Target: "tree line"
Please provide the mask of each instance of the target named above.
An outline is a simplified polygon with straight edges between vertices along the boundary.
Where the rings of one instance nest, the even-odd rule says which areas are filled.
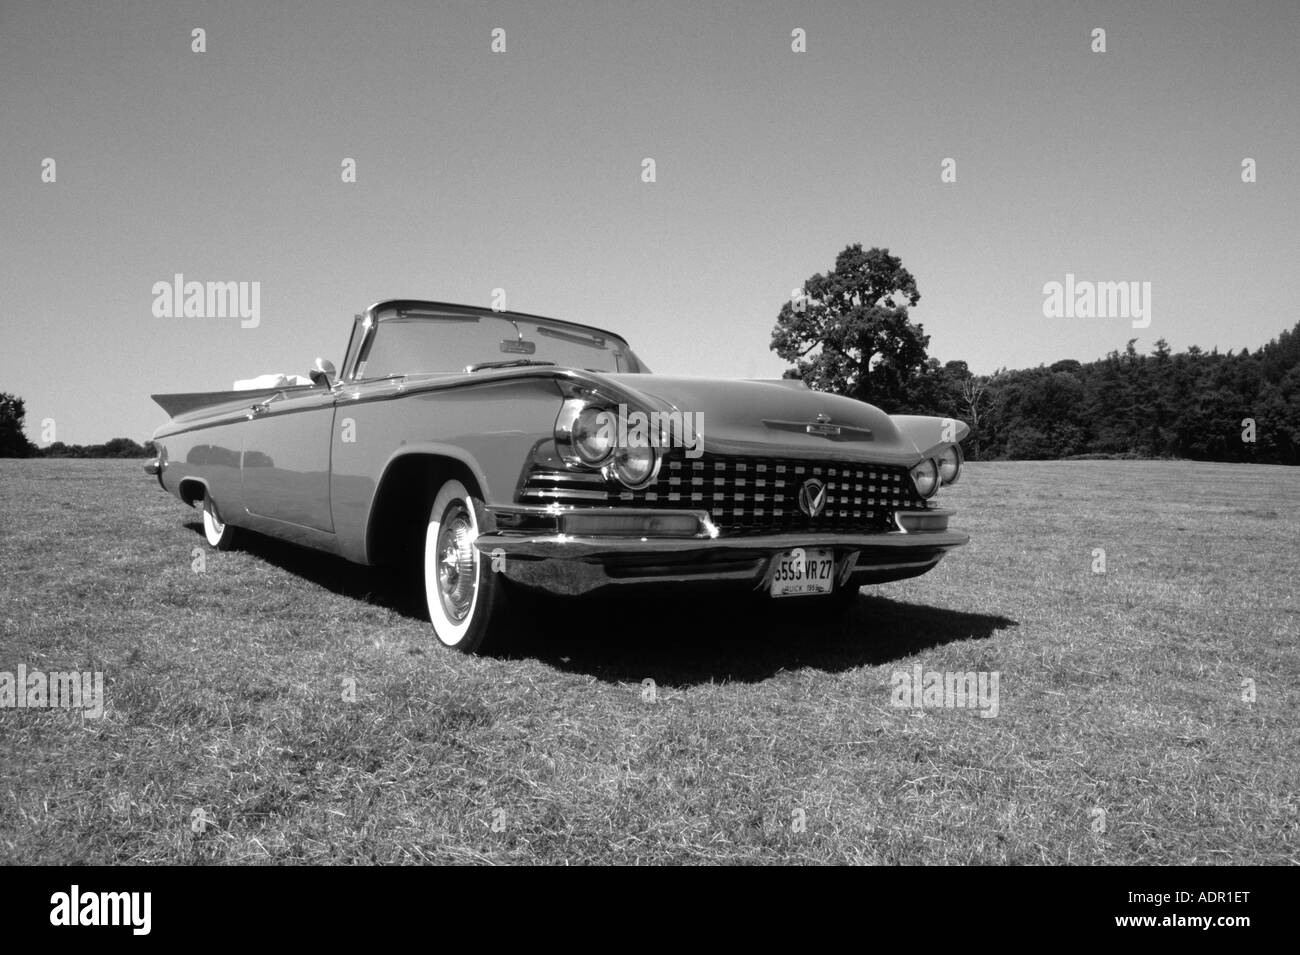
[[[971,459],[1053,459],[1079,457],[1165,457],[1300,465],[1300,323],[1254,351],[1206,352],[1195,346],[1174,354],[1164,339],[1156,340],[1152,354],[1138,354],[1135,339],[1098,361],[1062,360],[1050,365],[974,376],[962,360],[943,363],[927,354],[929,337],[907,314],[920,298],[914,278],[888,250],[850,245],[838,256],[832,272],[814,275],[780,310],[770,347],[793,365],[785,376],[803,379],[810,387],[869,401],[892,413],[925,414],[965,419],[973,430],[962,446]]]
[[[35,457],[68,458],[140,458],[153,456],[154,452],[151,440],[141,444],[124,437],[114,438],[102,444],[84,445],[68,444],[56,441],[43,448],[32,443],[24,433],[25,407],[23,399],[8,393],[0,393],[0,457],[30,458]]]

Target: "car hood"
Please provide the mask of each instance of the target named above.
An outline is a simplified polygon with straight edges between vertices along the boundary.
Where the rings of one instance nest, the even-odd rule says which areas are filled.
[[[638,396],[645,410],[671,410],[693,415],[700,425],[704,450],[717,453],[762,454],[849,460],[867,460],[913,466],[922,456],[916,442],[885,413],[871,404],[841,396],[809,390],[802,382],[787,380],[743,380],[636,374],[611,374],[599,376]]]

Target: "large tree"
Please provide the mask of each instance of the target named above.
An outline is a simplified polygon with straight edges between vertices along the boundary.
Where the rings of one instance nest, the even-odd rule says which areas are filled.
[[[37,451],[28,440],[23,430],[25,415],[24,403],[22,399],[7,393],[0,393],[0,457],[30,457]]]
[[[833,271],[815,274],[804,283],[801,295],[783,305],[772,335],[771,349],[796,366],[786,374],[804,379],[812,388],[846,395],[896,410],[909,399],[909,385],[925,368],[929,338],[920,326],[908,320],[908,307],[916,305],[920,297],[914,278],[886,248],[865,249],[854,243],[838,254]]]

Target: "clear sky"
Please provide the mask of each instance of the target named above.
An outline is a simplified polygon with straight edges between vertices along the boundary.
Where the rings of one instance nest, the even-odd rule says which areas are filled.
[[[25,397],[32,440],[49,417],[63,442],[147,437],[164,418],[149,393],[218,389],[262,372],[304,373],[317,354],[339,361],[352,315],[377,299],[405,296],[485,304],[502,287],[509,307],[615,328],[656,372],[774,377],[786,366],[768,348],[772,323],[788,294],[850,242],[889,247],[916,276],[922,299],[913,314],[931,336],[931,355],[966,360],[976,372],[1102,355],[1138,336],[1142,351],[1161,336],[1175,347],[1255,348],[1296,322],[1300,285],[1300,1],[1216,2],[739,2],[170,2],[0,3],[0,389]],[[1151,282],[1151,327],[1137,331],[1126,319],[1044,318],[1043,286],[1069,273],[1085,280]],[[189,280],[261,282],[260,325],[243,329],[237,319],[154,317],[152,286],[180,272]],[[1258,182],[1241,182],[1242,158],[1256,159]],[[940,182],[941,161],[956,159],[957,182]],[[356,159],[357,183],[341,181],[343,158]],[[491,52],[492,29],[505,29],[506,53]],[[206,53],[192,52],[192,29],[206,30]],[[655,159],[657,182],[642,182],[643,158]],[[793,29],[806,30],[806,53],[791,51]],[[1096,27],[1106,29],[1106,53],[1091,51]],[[41,181],[44,158],[55,159],[56,182]]]

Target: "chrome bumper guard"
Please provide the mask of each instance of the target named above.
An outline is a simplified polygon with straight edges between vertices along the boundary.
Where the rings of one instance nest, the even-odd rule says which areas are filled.
[[[895,512],[896,531],[877,533],[810,532],[721,536],[706,511],[643,509],[488,506],[488,523],[474,544],[498,572],[522,586],[563,595],[577,595],[634,585],[699,583],[765,591],[769,587],[777,555],[796,548],[832,548],[835,554],[837,586],[879,583],[916,576],[933,568],[949,550],[968,543],[968,535],[946,529],[953,511],[939,508]]]

